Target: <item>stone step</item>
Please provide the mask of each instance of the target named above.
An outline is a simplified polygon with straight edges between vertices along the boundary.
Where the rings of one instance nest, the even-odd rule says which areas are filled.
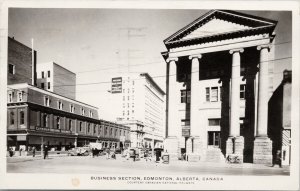
[[[225,158],[224,157],[220,149],[218,148],[210,148],[206,150],[206,154],[205,161],[208,162],[223,162]]]

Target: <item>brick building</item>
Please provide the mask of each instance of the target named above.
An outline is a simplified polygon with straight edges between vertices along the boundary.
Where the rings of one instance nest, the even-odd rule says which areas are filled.
[[[35,81],[32,81],[32,72],[37,69],[30,67],[33,62],[36,67],[36,61],[32,62],[32,59],[37,57],[35,52],[34,56],[30,53],[31,49],[9,37],[8,46],[8,67],[12,66],[8,73],[7,102],[7,147],[11,147],[17,150],[21,149],[27,151],[34,146],[39,150],[43,148],[43,145],[47,145],[54,150],[65,150],[75,146],[82,146],[92,142],[102,142],[104,147],[125,147],[130,145],[130,128],[126,126],[103,120],[98,119],[98,108],[81,102],[63,95],[37,87]],[[55,75],[55,70],[53,70],[52,75]]]

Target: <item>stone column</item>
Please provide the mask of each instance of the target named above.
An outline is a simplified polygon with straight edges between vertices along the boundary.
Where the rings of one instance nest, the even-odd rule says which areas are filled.
[[[164,151],[169,153],[171,161],[172,160],[176,160],[178,159],[179,147],[179,141],[177,136],[179,129],[180,125],[180,121],[178,111],[178,105],[180,101],[180,93],[178,89],[177,91],[177,78],[176,65],[176,61],[178,61],[178,58],[168,58],[167,61],[167,84],[168,92],[167,96],[168,102],[168,112],[167,117],[168,123],[166,131],[167,131],[166,136],[167,136],[164,142]]]
[[[203,145],[201,142],[200,135],[200,131],[199,118],[198,113],[199,115],[198,108],[199,110],[198,103],[200,102],[199,97],[200,92],[199,87],[199,78],[200,66],[199,59],[203,56],[199,55],[193,55],[189,56],[189,59],[192,60],[191,65],[191,90],[190,117],[190,136],[191,136],[187,142],[187,150],[188,160],[191,161],[199,161],[200,159],[202,149]]]
[[[230,54],[232,54],[232,64],[231,83],[231,87],[230,108],[230,119],[229,136],[227,141],[226,142],[226,155],[233,159],[234,162],[238,162],[242,163],[243,161],[244,137],[240,136],[240,122],[239,124],[240,116],[240,54],[245,50],[241,49],[233,49],[235,50],[230,50]]]
[[[258,164],[272,164],[272,141],[268,137],[267,133],[268,123],[268,102],[269,98],[268,91],[269,87],[268,86],[268,64],[269,57],[268,57],[270,46],[268,45],[264,45],[262,46],[258,46],[257,49],[260,50],[259,77],[258,75],[258,91],[257,118],[257,122],[256,137],[254,141],[254,150],[253,163]]]

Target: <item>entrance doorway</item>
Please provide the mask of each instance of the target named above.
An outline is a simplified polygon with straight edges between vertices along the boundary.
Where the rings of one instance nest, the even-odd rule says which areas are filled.
[[[220,135],[220,131],[209,131],[208,134],[208,146],[213,147],[215,147],[220,148],[221,140]]]

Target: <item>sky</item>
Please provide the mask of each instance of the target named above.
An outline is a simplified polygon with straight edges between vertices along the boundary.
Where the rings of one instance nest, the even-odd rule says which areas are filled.
[[[30,47],[32,37],[34,40],[34,49],[37,50],[37,63],[54,62],[72,71],[77,74],[76,99],[78,100],[99,107],[99,112],[100,118],[112,120],[105,112],[110,107],[106,104],[110,93],[108,91],[111,87],[111,78],[121,76],[122,72],[139,73],[148,72],[163,90],[165,90],[165,77],[160,77],[166,75],[166,65],[160,53],[166,50],[163,40],[204,14],[210,10],[164,10],[154,9],[150,10],[144,9],[45,9],[14,8],[10,8],[9,12],[8,35],[13,37],[18,41]],[[278,21],[276,29],[276,40],[275,59],[280,59],[275,61],[274,76],[274,83],[278,85],[282,78],[282,71],[285,69],[291,69],[291,59],[292,23],[291,12],[265,11],[239,11],[241,12]]]

